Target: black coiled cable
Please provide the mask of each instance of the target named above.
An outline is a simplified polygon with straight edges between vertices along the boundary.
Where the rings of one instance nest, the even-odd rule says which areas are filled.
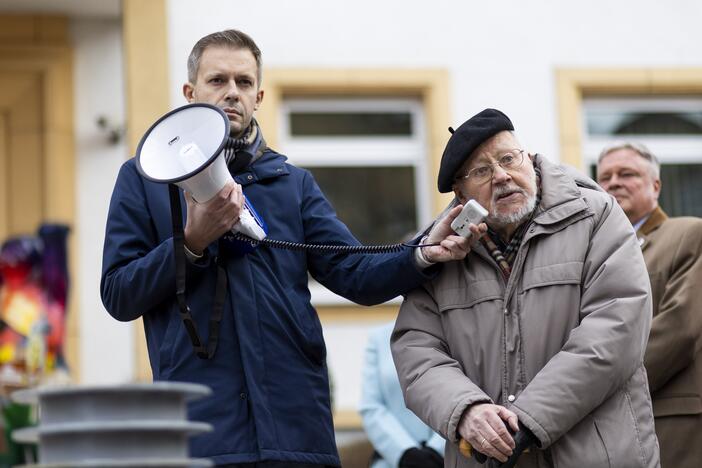
[[[440,244],[414,244],[402,243],[382,245],[341,245],[319,244],[307,244],[284,241],[266,238],[260,241],[249,237],[239,232],[235,232],[231,235],[236,239],[240,241],[246,242],[254,246],[262,245],[274,248],[295,251],[314,251],[326,253],[361,253],[376,254],[397,252],[405,248],[414,248],[435,246]]]

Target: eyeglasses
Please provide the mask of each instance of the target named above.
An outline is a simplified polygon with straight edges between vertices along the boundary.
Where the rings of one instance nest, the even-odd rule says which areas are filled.
[[[506,153],[499,157],[495,163],[483,164],[472,169],[465,175],[456,177],[456,180],[462,180],[469,179],[477,184],[482,184],[492,179],[495,165],[499,165],[504,171],[511,171],[520,167],[524,159],[523,154],[525,150],[515,149]]]

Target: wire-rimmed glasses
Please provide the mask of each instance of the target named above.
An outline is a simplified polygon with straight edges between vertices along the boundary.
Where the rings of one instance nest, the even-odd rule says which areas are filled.
[[[520,167],[523,162],[524,158],[523,156],[524,150],[520,149],[514,149],[497,158],[497,161],[492,163],[482,164],[470,170],[467,174],[456,177],[456,180],[464,180],[468,179],[477,184],[482,184],[493,178],[495,165],[499,165],[504,171],[511,171]]]

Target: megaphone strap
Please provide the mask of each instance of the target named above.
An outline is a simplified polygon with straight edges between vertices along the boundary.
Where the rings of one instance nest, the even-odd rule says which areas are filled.
[[[180,315],[190,339],[194,350],[197,356],[202,359],[211,359],[216,351],[219,337],[220,325],[227,288],[227,279],[223,258],[219,255],[216,261],[218,271],[214,306],[209,322],[209,332],[207,348],[204,347],[187,304],[186,291],[186,261],[184,249],[184,235],[180,196],[180,192],[177,186],[169,183],[169,191],[173,234],[174,252],[176,271],[176,298],[179,308]]]

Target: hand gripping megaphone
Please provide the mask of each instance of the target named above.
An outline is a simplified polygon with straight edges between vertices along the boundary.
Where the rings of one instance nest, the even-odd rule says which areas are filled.
[[[193,103],[178,108],[166,114],[154,123],[144,135],[137,148],[136,159],[137,170],[144,179],[159,183],[174,184],[192,194],[193,198],[200,203],[206,202],[216,195],[232,177],[228,169],[225,156],[230,126],[228,116],[220,108],[204,103]],[[306,244],[267,238],[266,226],[246,198],[240,214],[240,220],[232,227],[231,232],[222,236],[222,244],[226,251],[239,255],[247,253],[261,244],[274,248],[301,251],[312,251],[330,253],[377,253],[396,252],[406,248],[417,248],[421,245],[404,243],[368,246],[362,245]]]
[[[146,179],[158,183],[172,183],[189,192],[197,202],[204,203],[214,197],[232,177],[228,169],[224,154],[230,128],[229,120],[226,114],[216,106],[203,103],[193,103],[178,108],[166,114],[154,123],[144,135],[139,143],[136,154],[136,164],[138,172]],[[232,228],[232,232],[240,232],[253,239],[261,240],[266,237],[265,226],[245,196],[245,203],[241,211],[239,220]]]

